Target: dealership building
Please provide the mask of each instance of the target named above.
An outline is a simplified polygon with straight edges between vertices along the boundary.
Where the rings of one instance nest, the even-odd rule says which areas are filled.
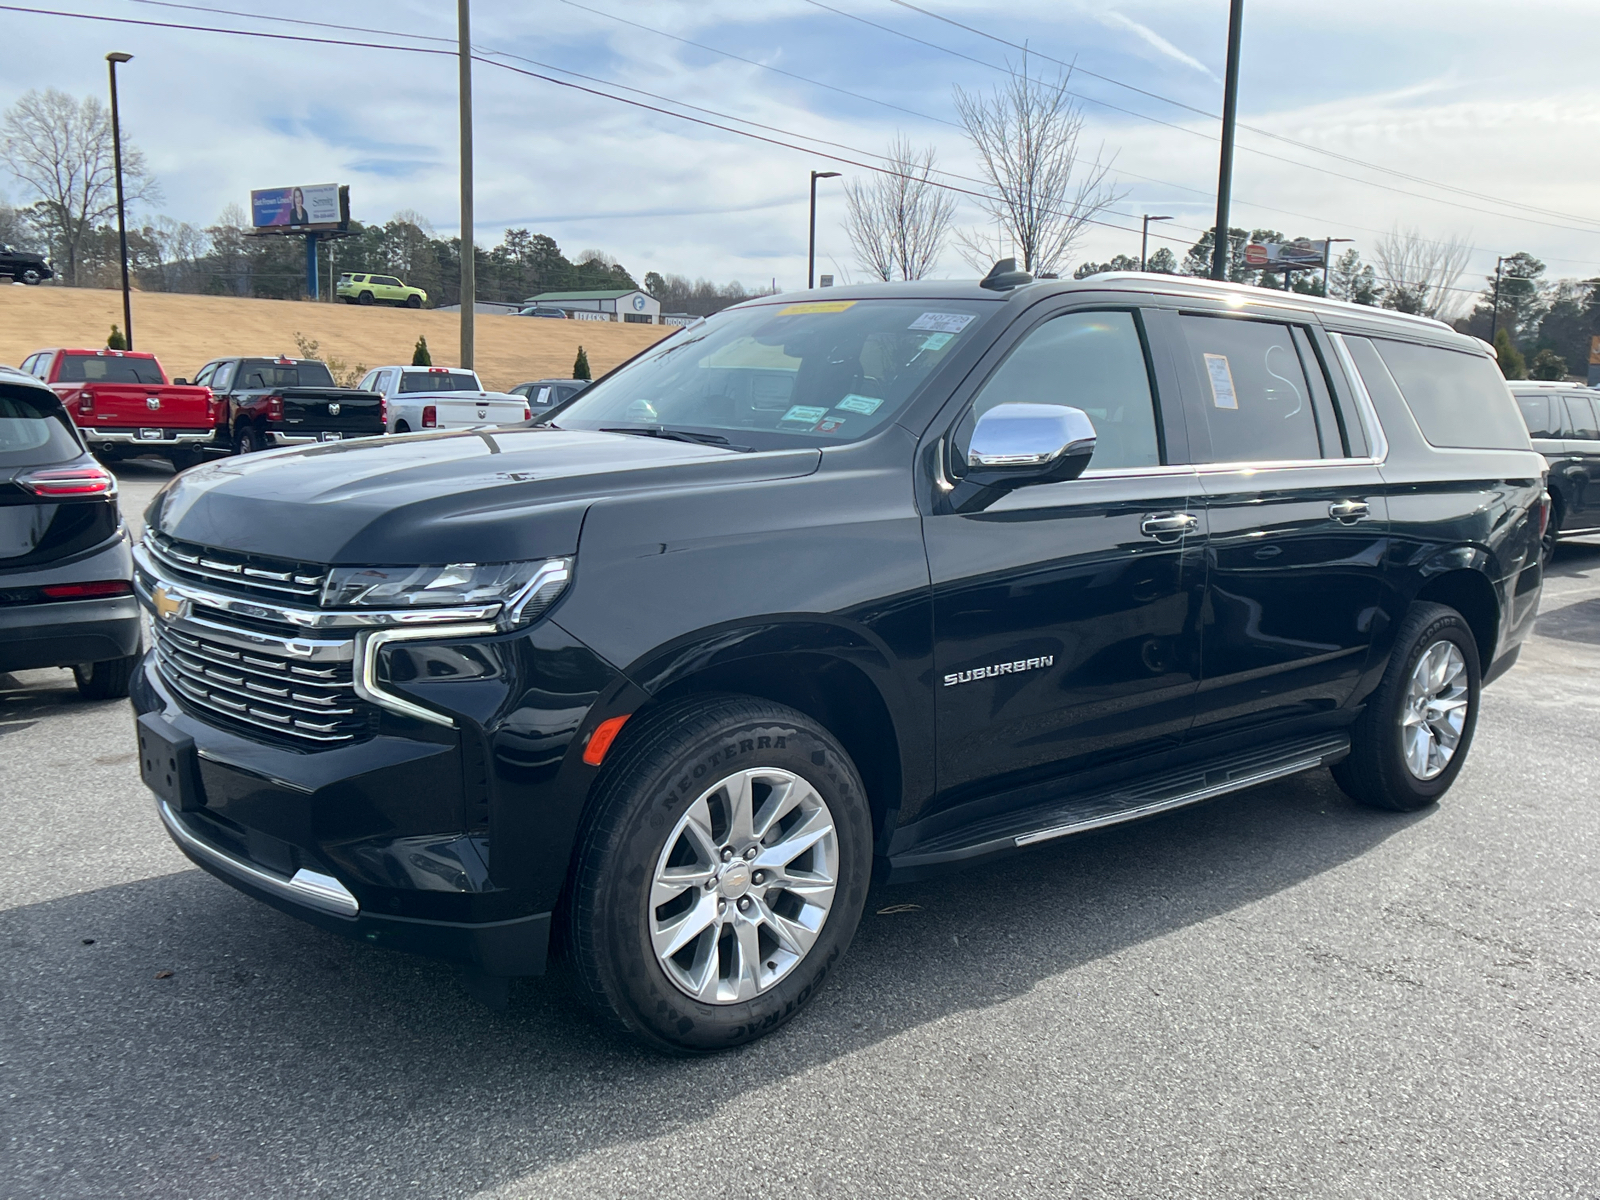
[[[602,290],[541,293],[523,300],[524,307],[554,308],[564,311],[569,319],[596,320],[659,325],[661,314],[660,302],[642,290],[636,289]]]

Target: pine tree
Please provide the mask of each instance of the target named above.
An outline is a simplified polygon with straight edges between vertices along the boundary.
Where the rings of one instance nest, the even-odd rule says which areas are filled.
[[[126,338],[117,325],[113,324],[106,344],[108,349],[117,350],[124,350],[128,349]]]
[[[1500,368],[1506,380],[1526,379],[1528,375],[1524,357],[1515,346],[1508,331],[1503,326],[1496,332],[1494,343]]]
[[[411,365],[427,367],[432,366],[431,356],[424,336],[420,336],[415,345]]]
[[[592,379],[591,369],[584,349],[580,344],[572,371],[572,378],[586,380]]]

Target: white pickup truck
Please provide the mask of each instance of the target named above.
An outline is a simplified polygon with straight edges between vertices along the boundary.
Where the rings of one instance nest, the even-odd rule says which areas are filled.
[[[386,403],[386,431],[392,434],[434,429],[457,429],[509,424],[527,420],[532,414],[525,397],[485,390],[474,371],[454,368],[407,366],[390,366],[371,369],[361,382],[362,389],[382,394]]]

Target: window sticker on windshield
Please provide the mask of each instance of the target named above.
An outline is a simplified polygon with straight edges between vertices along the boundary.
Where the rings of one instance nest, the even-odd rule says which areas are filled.
[[[855,301],[830,301],[828,302],[812,302],[793,304],[780,309],[778,315],[782,316],[842,312],[854,306]]]
[[[919,349],[926,351],[936,351],[942,348],[952,340],[955,335],[951,333],[932,333],[921,344]]]
[[[930,312],[923,314],[908,327],[911,330],[924,330],[958,334],[975,319],[974,315]]]
[[[872,415],[884,402],[880,399],[854,394],[849,394],[835,404],[835,408],[866,415]]]
[[[1203,356],[1208,374],[1215,408],[1238,410],[1238,401],[1227,357],[1223,355],[1205,353]]]
[[[827,415],[827,408],[821,407],[796,405],[790,408],[780,420],[784,422],[804,422],[809,425],[818,421]]]
[[[829,433],[836,432],[845,422],[845,418],[833,417],[825,417],[817,423],[813,431],[819,433]]]

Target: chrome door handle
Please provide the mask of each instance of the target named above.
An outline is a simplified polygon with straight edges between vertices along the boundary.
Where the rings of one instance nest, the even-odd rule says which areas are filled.
[[[1365,501],[1357,500],[1345,500],[1332,503],[1329,507],[1329,515],[1335,520],[1346,523],[1352,523],[1370,515],[1369,505]]]
[[[1159,539],[1169,539],[1181,536],[1195,528],[1198,522],[1194,515],[1187,513],[1161,513],[1144,517],[1139,528],[1142,534]]]

